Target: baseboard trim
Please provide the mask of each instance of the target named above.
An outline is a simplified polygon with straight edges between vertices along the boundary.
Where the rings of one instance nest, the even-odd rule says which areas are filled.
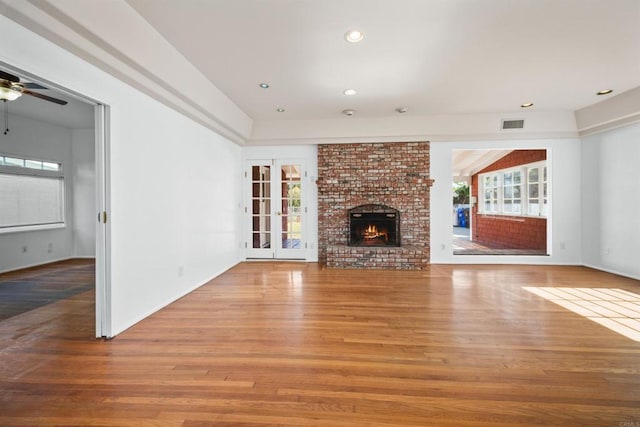
[[[625,273],[615,270],[601,267],[590,264],[583,264],[584,267],[586,267],[605,272],[632,279],[636,280],[640,280],[640,276],[636,276],[626,273]]]
[[[68,256],[70,257],[65,257],[57,259],[53,259],[44,261],[13,268],[8,269],[4,270],[0,270],[0,274],[5,273],[11,272],[24,269],[41,266],[62,261],[81,258],[80,257],[72,256]]]

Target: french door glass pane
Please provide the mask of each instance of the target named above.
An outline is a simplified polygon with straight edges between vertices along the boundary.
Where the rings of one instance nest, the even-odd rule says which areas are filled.
[[[270,184],[271,174],[271,166],[267,165],[254,165],[251,172],[252,178],[252,201],[251,205],[252,225],[252,247],[257,249],[262,248],[271,248],[271,188]]]
[[[283,217],[282,245],[283,248],[292,249],[300,249],[301,237],[301,219],[300,215],[288,215]]]
[[[302,237],[301,232],[302,227],[301,218],[301,176],[300,172],[301,168],[299,165],[290,164],[288,165],[281,165],[281,180],[282,198],[281,202],[282,214],[282,222],[281,243],[282,249],[301,249],[301,241]]]
[[[252,246],[255,249],[267,249],[271,248],[271,240],[270,242],[271,234],[269,233],[253,233]]]

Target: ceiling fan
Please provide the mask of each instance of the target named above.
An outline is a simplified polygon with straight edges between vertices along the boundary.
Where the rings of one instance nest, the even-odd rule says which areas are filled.
[[[47,89],[47,88],[36,83],[21,82],[20,78],[4,71],[0,70],[0,100],[5,101],[12,101],[18,98],[22,95],[28,95],[48,101],[61,105],[65,105],[69,102],[29,90],[31,89],[38,90]]]

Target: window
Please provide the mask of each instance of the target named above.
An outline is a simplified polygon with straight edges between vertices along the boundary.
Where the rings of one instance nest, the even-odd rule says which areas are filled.
[[[495,171],[479,175],[480,192],[483,196],[483,202],[479,207],[480,213],[488,213],[523,216],[547,216],[547,170],[546,161],[543,161],[513,168]]]
[[[520,171],[513,171],[503,173],[503,207],[502,212],[507,213],[519,214],[521,211],[521,175]]]
[[[528,199],[527,203],[529,215],[540,216],[547,216],[547,166],[539,166],[528,168]]]
[[[498,192],[499,188],[498,181],[498,175],[490,175],[484,177],[484,212],[497,212],[498,208]]]
[[[0,155],[0,205],[0,232],[3,232],[46,225],[64,224],[64,180],[61,163],[29,159]]]

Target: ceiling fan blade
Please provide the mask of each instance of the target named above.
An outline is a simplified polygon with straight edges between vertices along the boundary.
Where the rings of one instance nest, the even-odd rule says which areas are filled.
[[[0,71],[0,79],[3,79],[12,82],[18,83],[20,82],[20,78],[16,76],[1,70]]]
[[[25,82],[26,83],[22,83],[25,88],[32,89],[40,89],[40,90],[44,89],[48,89],[48,88],[43,86],[36,83],[30,82],[29,83]]]
[[[55,98],[35,92],[33,92],[29,90],[24,89],[22,92],[24,94],[36,97],[45,100],[61,105],[65,105],[69,102]]]

